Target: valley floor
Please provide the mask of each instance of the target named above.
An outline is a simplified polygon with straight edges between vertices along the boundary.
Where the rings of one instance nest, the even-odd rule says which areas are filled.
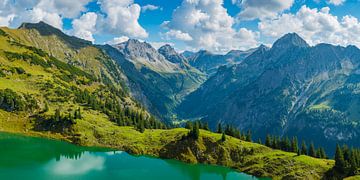
[[[297,154],[275,150],[259,144],[247,142],[227,136],[225,143],[221,141],[221,134],[213,133],[208,131],[200,130],[200,139],[196,141],[185,137],[189,130],[181,128],[166,130],[147,130],[143,133],[138,132],[132,127],[120,127],[112,123],[104,116],[94,111],[84,112],[84,118],[78,121],[66,134],[34,131],[34,120],[28,119],[28,115],[20,113],[16,114],[0,110],[0,131],[15,133],[19,133],[31,136],[37,136],[67,141],[76,144],[84,146],[92,146],[107,147],[126,151],[132,154],[139,155],[148,155],[168,159],[175,159],[190,163],[198,163],[222,165],[233,168],[246,173],[260,177],[270,177],[274,179],[321,179],[326,178],[326,174],[331,170],[334,165],[334,160],[318,159],[302,155],[297,157]]]

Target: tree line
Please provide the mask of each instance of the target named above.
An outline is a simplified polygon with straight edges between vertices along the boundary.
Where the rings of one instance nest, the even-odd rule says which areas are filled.
[[[75,97],[74,101],[82,105],[101,112],[107,115],[110,119],[112,121],[116,123],[120,126],[133,126],[142,133],[146,129],[165,129],[168,127],[160,121],[155,118],[154,116],[146,114],[140,107],[132,108],[127,105],[120,103],[125,101],[120,99],[124,98],[124,93],[119,90],[113,89],[112,88],[111,93],[107,92],[103,92],[99,94],[91,93],[87,90],[81,90],[75,89]]]
[[[296,136],[291,138],[285,137],[267,135],[265,141],[265,146],[275,149],[283,150],[284,151],[297,153],[299,155],[307,155],[313,157],[324,159],[328,158],[326,154],[325,150],[323,147],[319,147],[316,149],[313,142],[310,143],[309,147],[307,147],[307,143],[303,140],[300,147],[299,148],[298,139]]]
[[[335,165],[334,170],[335,170],[344,177],[360,174],[360,149],[356,148],[350,148],[346,145],[343,145],[341,148],[339,144],[337,144],[335,154]]]
[[[76,120],[81,119],[82,119],[82,113],[80,108],[78,108],[74,110],[70,110],[66,113],[61,112],[61,108],[57,108],[54,113],[53,115],[45,117],[39,117],[37,118],[42,120],[37,122],[37,128],[43,130],[48,130],[56,132],[60,132],[63,133],[65,129],[69,128],[71,126],[76,123]],[[48,110],[48,106],[46,102],[43,112],[47,112]]]
[[[10,112],[19,111],[32,111],[38,108],[38,104],[36,100],[30,95],[24,95],[22,96],[10,89],[0,89],[0,108],[5,110],[6,111]]]

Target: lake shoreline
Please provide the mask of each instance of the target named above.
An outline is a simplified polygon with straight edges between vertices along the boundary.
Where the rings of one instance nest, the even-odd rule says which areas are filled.
[[[22,135],[45,138],[63,141],[80,146],[87,147],[93,147],[106,148],[124,151],[132,155],[139,156],[149,156],[161,159],[171,159],[180,161],[185,163],[192,164],[216,165],[225,167],[257,177],[270,177],[274,179],[280,179],[289,174],[293,174],[292,177],[299,179],[302,177],[310,177],[314,179],[320,179],[333,165],[333,161],[329,160],[324,160],[325,164],[321,161],[315,160],[317,168],[310,173],[299,174],[291,172],[303,171],[303,169],[314,169],[314,167],[300,161],[295,161],[290,159],[292,154],[276,150],[272,150],[264,146],[242,141],[235,138],[229,137],[226,143],[218,143],[221,135],[205,131],[201,131],[202,136],[199,142],[192,140],[181,140],[182,137],[187,134],[188,130],[184,129],[164,130],[146,130],[143,134],[138,132],[131,127],[118,127],[116,131],[111,132],[109,131],[96,137],[91,135],[87,136],[85,133],[72,135],[65,135],[58,133],[38,132],[30,130],[21,132],[14,132],[4,131],[10,133],[14,133]],[[271,167],[273,163],[277,163],[276,160],[267,163],[262,161],[267,160],[266,153],[278,156],[288,161],[280,166],[281,171],[274,171]],[[287,162],[292,164],[295,162],[300,167],[294,166],[294,170],[286,167]],[[262,156],[260,156],[259,162],[251,160],[257,154],[251,155],[255,152]],[[214,152],[205,152],[212,147]],[[82,132],[75,128],[72,130],[75,132]],[[306,159],[314,160],[315,158],[306,157]],[[133,136],[135,140],[130,140]]]
[[[200,174],[203,180],[206,177],[212,177],[216,179],[220,176],[235,180],[239,177],[243,180],[254,179],[259,179],[226,167],[201,164],[196,164],[192,165],[176,160],[167,160],[143,155],[139,156],[135,156],[122,151],[113,150],[105,148],[97,148],[78,146],[67,142],[45,138],[29,136],[4,132],[0,132],[0,144],[3,148],[0,149],[0,173],[2,177],[6,179],[19,179],[19,176],[31,178],[36,176],[36,179],[49,179],[50,176],[55,176],[55,179],[102,179],[107,177],[110,172],[112,179],[144,179],[143,177],[150,179],[158,179],[157,176],[179,179],[194,179]]]

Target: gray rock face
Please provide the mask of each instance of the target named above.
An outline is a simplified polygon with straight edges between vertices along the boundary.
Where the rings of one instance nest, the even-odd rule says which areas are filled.
[[[158,50],[158,52],[164,56],[165,58],[171,62],[179,64],[182,64],[187,62],[186,58],[181,54],[178,54],[175,50],[174,48],[169,45],[165,45],[161,47]]]
[[[332,146],[335,141],[352,142],[359,142],[359,135],[360,111],[358,110],[360,86],[360,50],[353,46],[343,47],[326,44],[321,44],[311,47],[296,34],[287,34],[274,43],[271,49],[260,47],[254,52],[239,63],[233,66],[220,68],[215,75],[208,79],[199,89],[187,96],[178,109],[179,113],[187,118],[204,117],[214,128],[218,122],[222,122],[235,125],[244,130],[251,129],[256,134],[263,138],[267,133],[285,135],[298,135],[302,138],[309,139]]]
[[[198,88],[205,79],[205,75],[196,69],[187,64],[186,59],[181,55],[180,55],[169,45],[161,47],[159,50],[154,49],[150,44],[130,39],[129,41],[113,46],[114,47],[104,46],[103,49],[114,59],[115,59],[122,68],[129,81],[128,85],[135,98],[141,102],[154,114],[164,119],[168,119],[173,115],[173,111],[176,105],[188,94]]]

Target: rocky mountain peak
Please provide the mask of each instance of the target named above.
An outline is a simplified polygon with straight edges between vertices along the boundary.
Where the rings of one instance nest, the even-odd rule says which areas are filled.
[[[178,54],[172,46],[168,44],[167,44],[163,46],[158,49],[158,52],[164,55],[165,54],[174,55]]]
[[[185,57],[181,54],[178,54],[173,47],[168,44],[167,44],[163,46],[158,49],[158,52],[163,55],[166,59],[173,63],[185,63],[187,61]]]
[[[287,49],[291,47],[297,47],[304,48],[309,47],[309,46],[305,40],[301,38],[298,34],[294,33],[289,33],[283,36],[275,42],[272,48],[275,49]]]

